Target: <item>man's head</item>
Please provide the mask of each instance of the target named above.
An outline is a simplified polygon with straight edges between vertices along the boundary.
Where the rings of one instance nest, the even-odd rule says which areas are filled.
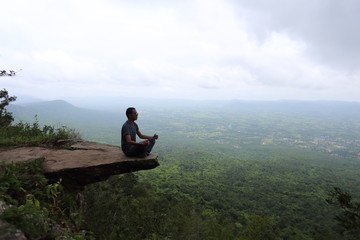
[[[133,107],[129,107],[126,111],[126,115],[129,120],[137,120],[138,113],[137,112],[135,108]]]

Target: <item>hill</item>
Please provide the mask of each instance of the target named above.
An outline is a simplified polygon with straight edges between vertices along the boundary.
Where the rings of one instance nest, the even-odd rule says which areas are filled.
[[[80,132],[82,136],[88,140],[94,140],[104,142],[101,136],[111,134],[108,129],[119,128],[119,119],[121,119],[120,114],[106,111],[88,109],[77,107],[63,100],[50,101],[29,103],[19,105],[15,104],[11,104],[8,109],[12,112],[16,122],[22,121],[25,122],[33,122],[37,119],[40,124],[48,124],[58,126],[66,126],[70,128],[75,129]],[[111,144],[118,144],[120,143],[115,141]],[[118,137],[117,133],[116,137]]]
[[[73,122],[83,122],[92,124],[93,122],[100,123],[110,119],[114,114],[105,111],[93,110],[77,107],[63,100],[55,100],[53,101],[49,101],[29,103],[19,105],[13,104],[9,106],[9,111],[12,111],[17,120],[20,121],[30,120],[36,115],[40,118],[39,121],[49,122],[53,122],[57,120],[59,123],[66,122],[70,123]]]

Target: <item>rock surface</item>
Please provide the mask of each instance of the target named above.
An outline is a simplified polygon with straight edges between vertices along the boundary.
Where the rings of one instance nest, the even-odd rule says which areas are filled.
[[[27,239],[23,233],[22,234],[21,230],[15,228],[15,227],[8,223],[4,221],[0,220],[0,239],[3,240],[27,240]],[[4,202],[0,201],[0,216],[4,211],[4,210],[8,207]]]
[[[25,240],[27,239],[23,233],[19,230],[14,228],[13,226],[8,223],[1,220],[0,221],[0,239],[3,240]]]
[[[44,157],[45,161],[44,166],[46,176],[53,181],[57,181],[62,177],[62,184],[71,189],[75,189],[94,182],[105,180],[112,175],[141,170],[145,170],[154,168],[158,166],[157,156],[151,154],[147,157],[131,158],[125,156],[120,147],[111,145],[82,141],[71,143],[66,149],[49,148],[45,147],[21,147],[0,152],[0,162],[5,160],[6,163],[24,161]]]

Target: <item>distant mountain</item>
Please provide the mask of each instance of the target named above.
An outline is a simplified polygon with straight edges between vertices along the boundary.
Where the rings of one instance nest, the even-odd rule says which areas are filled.
[[[122,117],[124,119],[123,114],[105,111],[80,108],[73,105],[63,100],[56,100],[52,101],[48,101],[31,103],[21,104],[11,104],[7,109],[14,114],[15,121],[31,122],[30,123],[35,121],[35,115],[37,116],[38,122],[42,124],[62,126],[64,125],[73,128],[82,130],[88,128],[100,128],[103,126],[116,126]]]
[[[54,100],[52,101],[45,101],[29,103],[25,103],[20,105],[21,106],[32,111],[35,111],[39,113],[39,114],[43,112],[52,112],[57,111],[55,112],[68,111],[77,111],[81,109],[63,100]]]
[[[119,102],[119,107],[110,108],[104,101],[101,105],[93,106],[98,110],[77,107],[64,100],[45,101],[19,104],[16,102],[9,106],[9,111],[13,112],[17,121],[33,121],[36,114],[40,122],[51,122],[81,125],[95,124],[94,125],[114,124],[126,119],[124,114],[125,110],[128,106],[133,106],[144,112],[151,112],[158,113],[176,110],[196,112],[202,109],[211,109],[215,112],[232,111],[247,113],[247,112],[258,113],[276,113],[297,116],[301,116],[321,118],[353,119],[360,118],[360,103],[356,102],[309,101],[241,101],[237,100],[229,101],[211,101],[171,100],[167,101],[151,99],[152,100],[138,99],[138,104],[130,105],[130,103]]]
[[[218,117],[223,119],[225,125],[230,120],[236,123],[236,117],[248,119],[249,117],[255,121],[259,119],[267,119],[281,121],[285,119],[296,122],[297,120],[306,119],[322,124],[326,122],[328,126],[333,126],[329,123],[351,124],[358,123],[360,116],[360,103],[348,102],[334,102],[320,101],[316,102],[294,101],[206,101],[174,100],[170,101],[150,100],[142,99],[142,104],[137,105],[133,105],[123,102],[121,107],[116,107],[111,111],[97,110],[78,107],[66,101],[62,100],[46,101],[22,104],[15,102],[8,107],[8,111],[13,112],[16,121],[34,123],[36,114],[39,123],[57,127],[66,126],[79,132],[85,140],[105,141],[112,144],[119,144],[120,140],[120,129],[122,125],[126,120],[125,111],[126,107],[133,106],[137,108],[141,116],[138,122],[142,129],[161,129],[165,126],[172,130],[172,123],[187,122],[191,125],[195,115],[195,120],[201,120],[202,116],[206,117],[213,116]],[[212,124],[212,122],[206,121],[193,127],[195,131],[198,126],[200,130],[203,124]],[[110,109],[105,106],[104,109]],[[96,107],[100,108],[101,104]]]

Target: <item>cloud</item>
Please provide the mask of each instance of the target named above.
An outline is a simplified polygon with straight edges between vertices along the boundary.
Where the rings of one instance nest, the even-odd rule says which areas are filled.
[[[331,0],[325,0],[307,1],[295,0],[291,1],[281,0],[268,1],[264,0],[259,0],[249,1],[241,0],[232,2],[238,17],[247,19],[253,34],[261,41],[267,38],[268,34],[275,31],[285,33],[301,41],[307,42],[308,46],[307,51],[308,55],[322,63],[331,64],[331,66],[341,70],[344,69],[353,71],[359,69],[360,65],[360,55],[353,52],[360,52],[360,47],[358,43],[360,40],[360,33],[358,30],[358,23],[360,19],[358,12],[360,8],[360,2],[356,0],[343,1]]]
[[[358,65],[360,58],[357,42],[359,34],[355,27],[359,19],[354,9],[360,4],[352,0],[345,2],[319,0],[311,2],[295,1],[241,1],[201,0],[176,2],[160,0],[150,4],[146,1],[115,1],[85,0],[51,2],[43,0],[31,1],[16,0],[3,3],[4,13],[0,17],[0,32],[5,33],[0,48],[0,67],[25,69],[16,81],[2,80],[3,84],[25,94],[29,86],[33,86],[33,91],[43,95],[61,97],[69,95],[131,95],[148,92],[162,97],[191,98],[254,98],[275,99],[288,97],[302,99],[315,98],[332,99],[334,90],[338,91],[337,99],[360,99],[351,92],[360,90]]]

